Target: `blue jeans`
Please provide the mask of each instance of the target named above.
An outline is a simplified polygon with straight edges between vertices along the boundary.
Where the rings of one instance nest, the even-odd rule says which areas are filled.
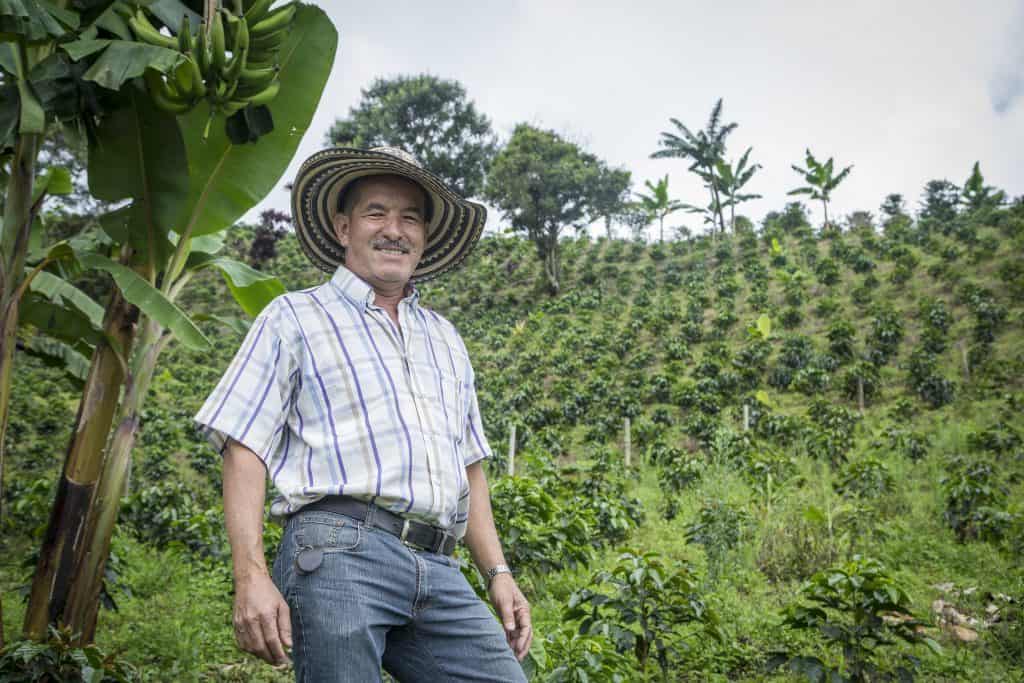
[[[347,516],[321,511],[299,512],[288,521],[274,566],[273,579],[290,607],[293,636],[293,658],[297,683],[366,683],[380,680],[382,667],[401,682],[475,681],[501,683],[522,682],[526,679],[506,640],[503,628],[472,590],[453,558],[409,548],[394,536]],[[322,548],[323,560],[319,567],[307,573],[296,566],[296,556],[302,548]]]

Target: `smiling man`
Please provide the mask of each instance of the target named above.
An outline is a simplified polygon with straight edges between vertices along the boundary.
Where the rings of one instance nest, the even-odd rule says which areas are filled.
[[[478,240],[487,215],[483,207],[458,197],[411,156],[392,147],[367,150],[336,148],[319,152],[304,163],[294,184],[292,205],[299,243],[312,262],[333,275],[325,284],[277,298],[258,316],[236,357],[195,419],[224,457],[224,505],[235,579],[234,625],[239,646],[269,662],[283,664],[291,647],[297,682],[379,681],[382,667],[401,681],[525,681],[520,664],[532,641],[530,609],[506,565],[494,523],[481,460],[491,454],[481,424],[472,367],[461,337],[448,321],[420,304],[413,283],[442,275],[462,263]],[[287,521],[272,573],[265,566],[262,540],[265,481],[269,475],[279,492],[270,513]],[[451,554],[461,538],[485,578],[500,624],[472,590]]]

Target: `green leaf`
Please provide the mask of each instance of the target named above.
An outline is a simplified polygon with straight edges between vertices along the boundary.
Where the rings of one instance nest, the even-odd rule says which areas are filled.
[[[103,119],[89,148],[89,188],[96,198],[111,202],[129,198],[134,199],[129,215],[116,214],[101,222],[106,232],[123,243],[125,236],[121,226],[126,224],[128,241],[140,257],[161,271],[172,250],[167,238],[188,196],[189,186],[184,145],[176,117],[157,108],[141,88],[133,86],[126,89],[124,104]]]
[[[30,291],[23,296],[19,306],[19,325],[30,325],[50,337],[77,345],[83,343],[94,347],[102,338],[102,334],[85,315],[75,310],[53,302],[44,296]]]
[[[102,328],[104,313],[104,309],[90,297],[72,284],[64,279],[45,271],[40,271],[33,279],[29,286],[30,290],[48,298],[51,302],[64,304],[73,308],[83,314],[97,330]]]
[[[761,315],[758,319],[756,323],[757,328],[764,339],[768,339],[770,337],[772,328],[771,319],[766,315]]]
[[[210,111],[202,106],[181,117],[183,135],[188,152],[188,170],[193,182],[185,209],[175,227],[180,233],[189,229],[192,237],[220,231],[231,225],[266,196],[284,173],[312,119],[331,69],[337,45],[337,32],[326,14],[316,6],[299,5],[294,24],[280,55],[280,93],[269,105],[275,122],[274,131],[260,138],[257,144],[233,145],[227,137],[223,117],[217,117],[206,142],[202,139]]]
[[[222,274],[234,298],[248,315],[255,316],[273,299],[285,293],[285,288],[277,277],[259,272],[245,264],[226,257],[212,257],[201,252],[191,254],[186,267],[191,270],[198,270],[208,267],[216,267]]]
[[[55,39],[64,36],[67,28],[77,29],[78,25],[78,17],[76,13],[60,8],[45,0],[0,0],[0,34],[14,34],[24,38],[27,42],[34,43]]]
[[[175,50],[128,40],[79,40],[61,46],[74,61],[102,50],[103,52],[84,74],[83,78],[111,90],[119,90],[126,81],[142,76],[147,68],[152,68],[163,73],[167,73],[174,69],[184,58],[182,54]]]
[[[86,267],[93,268],[107,272],[112,276],[127,301],[135,305],[145,314],[158,322],[173,333],[183,344],[195,350],[204,350],[210,347],[209,341],[190,318],[160,292],[139,275],[129,268],[98,254],[83,253],[78,255],[80,262]]]
[[[192,316],[194,321],[201,322],[210,321],[217,322],[227,327],[243,338],[248,332],[250,325],[249,321],[239,318],[231,316],[219,316],[211,314],[196,314]]]
[[[84,355],[65,343],[55,339],[37,334],[28,337],[22,349],[31,355],[42,358],[48,365],[62,367],[74,379],[84,382],[87,377],[90,366],[90,360]]]

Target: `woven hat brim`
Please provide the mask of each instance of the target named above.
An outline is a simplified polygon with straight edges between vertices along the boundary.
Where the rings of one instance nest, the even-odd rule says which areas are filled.
[[[423,282],[437,277],[459,266],[469,254],[481,236],[487,213],[482,205],[459,197],[431,172],[387,153],[339,147],[323,150],[309,157],[300,168],[292,189],[292,212],[300,247],[313,264],[327,272],[333,272],[344,260],[345,249],[336,239],[333,226],[339,196],[355,179],[373,175],[392,174],[408,178],[422,186],[430,198],[432,209],[424,252],[411,278],[415,282]]]

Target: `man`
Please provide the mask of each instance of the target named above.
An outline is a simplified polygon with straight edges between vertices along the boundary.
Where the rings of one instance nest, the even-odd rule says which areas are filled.
[[[530,609],[506,565],[494,524],[482,460],[491,454],[481,426],[472,367],[461,339],[450,322],[420,305],[412,282],[436,277],[459,265],[477,242],[487,216],[483,206],[461,199],[402,150],[333,148],[314,155],[303,164],[293,187],[292,206],[300,245],[313,263],[334,275],[324,285],[278,297],[257,318],[233,362],[195,419],[224,456],[224,505],[235,579],[234,625],[239,646],[269,662],[284,663],[291,644],[297,681],[379,681],[382,667],[402,681],[525,681],[520,664],[532,641]],[[264,561],[262,533],[265,478],[269,475],[280,493],[270,512],[287,520],[271,578]],[[470,588],[450,552],[462,536],[483,576],[500,625]]]

